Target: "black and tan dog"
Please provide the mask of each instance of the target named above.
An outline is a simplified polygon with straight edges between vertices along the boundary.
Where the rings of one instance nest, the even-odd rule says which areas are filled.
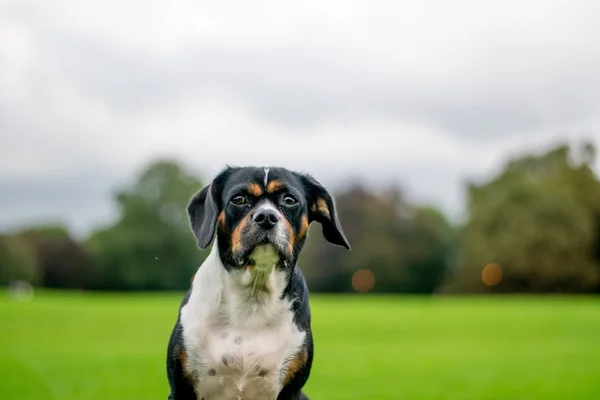
[[[229,167],[220,173],[209,186],[205,187],[192,198],[188,210],[192,229],[200,248],[207,248],[216,236],[212,250],[193,278],[192,286],[182,301],[177,321],[168,345],[167,372],[171,392],[168,399],[179,400],[260,400],[308,399],[302,390],[309,376],[313,358],[313,343],[308,289],[296,261],[304,244],[309,225],[313,220],[321,224],[323,235],[329,242],[351,249],[339,223],[332,197],[325,188],[310,176],[279,168]]]

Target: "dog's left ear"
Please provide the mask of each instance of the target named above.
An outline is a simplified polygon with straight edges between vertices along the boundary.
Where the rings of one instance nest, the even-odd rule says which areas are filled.
[[[304,176],[308,193],[308,198],[309,220],[319,222],[322,226],[323,234],[326,240],[334,244],[344,247],[349,250],[352,249],[346,238],[337,215],[336,209],[333,198],[330,194],[320,183],[310,176]]]

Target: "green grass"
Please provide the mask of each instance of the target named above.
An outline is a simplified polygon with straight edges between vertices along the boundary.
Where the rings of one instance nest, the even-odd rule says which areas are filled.
[[[343,297],[313,296],[312,303],[316,353],[312,374],[306,389],[312,400],[328,399],[600,399],[600,298],[469,298]],[[164,365],[166,346],[180,299],[180,294],[122,295],[59,293],[37,293],[32,301],[16,302],[0,292],[0,399],[54,399],[67,400],[166,399],[168,391]]]

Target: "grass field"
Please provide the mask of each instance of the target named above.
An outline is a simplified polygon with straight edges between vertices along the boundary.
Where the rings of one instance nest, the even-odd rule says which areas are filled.
[[[328,399],[600,399],[600,298],[472,298],[336,297],[314,296],[312,300],[316,355],[312,374],[306,389],[312,400]],[[50,399],[71,400],[166,399],[168,391],[164,367],[165,349],[181,295],[149,294],[118,295],[45,292],[26,302],[17,302],[0,292],[0,399]]]

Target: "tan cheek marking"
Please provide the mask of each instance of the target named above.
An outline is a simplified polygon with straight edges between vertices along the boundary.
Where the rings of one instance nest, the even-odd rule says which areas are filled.
[[[288,245],[290,253],[291,254],[293,254],[294,241],[294,237],[293,230],[288,220],[284,218],[284,225],[286,230],[288,234]]]
[[[305,236],[309,226],[308,219],[306,215],[303,215],[301,219],[301,224],[300,229],[298,233],[297,238],[296,240],[299,241],[300,240]]]
[[[241,241],[241,234],[244,229],[246,226],[249,220],[249,214],[242,219],[242,220],[234,230],[231,235],[231,239],[232,251],[236,252],[240,250],[241,246],[240,239]]]
[[[307,361],[308,355],[305,350],[303,350],[297,354],[291,361],[288,366],[288,368],[284,380],[284,385],[288,383]]]
[[[253,196],[258,197],[262,195],[263,194],[263,190],[262,189],[258,184],[252,183],[247,186],[247,190],[249,194],[250,194]]]
[[[225,227],[225,216],[224,211],[221,211],[221,212],[218,217],[218,222],[220,227],[223,228]]]
[[[266,189],[268,193],[269,192],[272,193],[283,188],[284,187],[284,183],[282,181],[278,180],[274,180],[270,182],[269,182]]]

